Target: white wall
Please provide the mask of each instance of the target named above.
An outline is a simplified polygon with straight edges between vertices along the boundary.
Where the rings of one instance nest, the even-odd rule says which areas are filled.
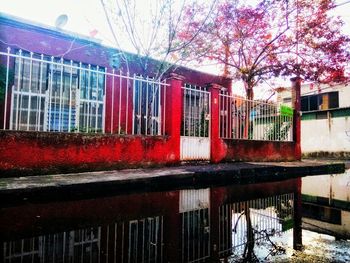
[[[336,118],[325,119],[315,120],[303,120],[301,123],[301,147],[302,153],[318,152],[322,151],[331,152],[338,152],[343,151],[350,152],[350,138],[345,131],[349,131],[348,133],[350,136],[350,117],[338,117]]]

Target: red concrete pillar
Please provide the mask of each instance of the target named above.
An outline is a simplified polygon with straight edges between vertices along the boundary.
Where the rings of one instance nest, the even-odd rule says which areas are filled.
[[[211,124],[210,136],[211,162],[216,163],[220,162],[221,161],[225,158],[226,154],[226,149],[225,145],[221,139],[220,136],[220,108],[219,103],[220,95],[219,97],[221,86],[216,84],[211,84],[210,88],[211,96],[211,110],[210,115],[211,121],[210,126]]]
[[[220,221],[225,219],[219,217],[222,216],[219,211],[221,206],[224,205],[227,197],[227,191],[226,187],[222,187],[218,188],[214,188],[210,190],[210,253],[212,262],[219,262],[220,255],[219,257],[220,247],[220,232],[222,230],[221,235],[225,235],[227,231],[232,232],[231,224],[231,220],[222,225],[226,226],[229,225],[227,228],[223,227],[220,229]]]
[[[173,151],[174,156],[173,161],[180,161],[180,139],[181,121],[182,99],[183,101],[182,94],[182,88],[184,77],[175,73],[171,73],[167,81],[169,85],[166,89],[166,103],[165,108],[166,106],[165,113],[165,134],[171,137],[171,144]]]
[[[293,98],[292,104],[294,108],[293,129],[293,140],[295,143],[295,156],[297,160],[301,160],[301,117],[300,113],[301,107],[301,83],[302,79],[299,77],[293,77],[292,79],[291,77],[292,87],[292,100]]]

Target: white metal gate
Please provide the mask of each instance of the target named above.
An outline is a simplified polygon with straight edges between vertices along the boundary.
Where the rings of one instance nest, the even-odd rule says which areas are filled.
[[[183,111],[180,146],[180,156],[181,160],[210,160],[210,93],[205,88],[197,86],[186,85],[183,88]]]

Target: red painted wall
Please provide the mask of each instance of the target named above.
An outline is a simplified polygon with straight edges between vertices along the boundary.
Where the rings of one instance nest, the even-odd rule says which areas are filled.
[[[260,162],[269,161],[293,161],[297,160],[295,153],[295,143],[291,142],[285,142],[263,141],[241,140],[222,140],[222,143],[226,149],[226,154],[223,160],[248,161],[262,161]]]
[[[31,132],[17,131],[0,131],[0,172],[2,176],[8,174],[19,175],[19,173],[28,175],[33,174],[41,174],[49,172],[62,172],[103,169],[118,168],[124,168],[157,165],[166,165],[175,163],[178,155],[174,150],[176,146],[170,138],[157,136],[149,137],[143,136],[125,136],[89,134],[59,133]]]

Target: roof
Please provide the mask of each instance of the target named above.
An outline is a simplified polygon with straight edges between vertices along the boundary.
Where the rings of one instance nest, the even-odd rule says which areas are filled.
[[[29,20],[8,14],[1,12],[0,13],[0,24],[13,25],[11,26],[19,27],[30,30],[33,30],[56,36],[63,38],[72,39],[78,39],[82,41],[93,42],[102,46],[101,44],[101,40],[84,35],[74,32],[47,25],[45,24]]]
[[[122,52],[127,55],[133,56],[137,56],[137,54],[130,53],[110,46],[101,44],[101,40],[77,33],[70,31],[47,25],[18,17],[0,12],[0,24],[13,26],[19,28],[26,29],[30,31],[34,31],[53,36],[64,39],[77,41],[83,44],[94,44],[94,46],[100,47],[111,52]],[[212,78],[219,78],[222,80],[231,80],[230,78],[226,78],[216,75],[197,70],[190,68],[180,66],[176,67],[180,72],[183,70],[189,72],[195,73]],[[156,59],[150,58],[151,62],[156,64],[158,61]]]

